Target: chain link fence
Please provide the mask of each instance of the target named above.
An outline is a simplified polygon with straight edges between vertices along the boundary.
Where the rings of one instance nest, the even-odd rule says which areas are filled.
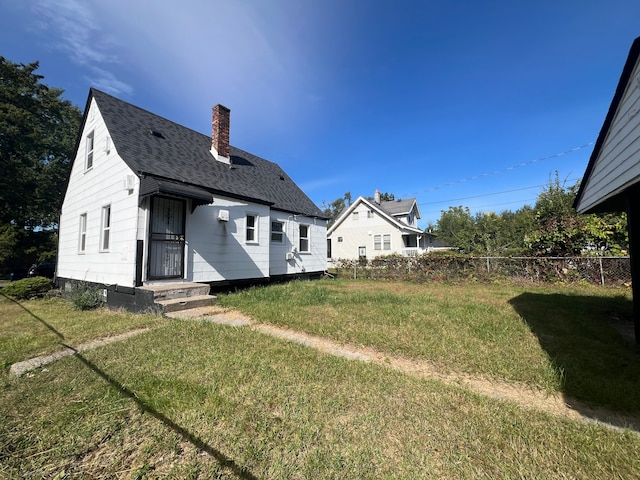
[[[356,279],[382,279],[420,282],[437,281],[474,280],[486,281],[500,279],[512,279],[518,281],[559,283],[587,283],[597,285],[629,285],[631,282],[630,257],[475,257],[435,255],[425,255],[413,257],[382,257],[370,260],[338,260],[332,263],[336,273],[341,276],[349,276]]]

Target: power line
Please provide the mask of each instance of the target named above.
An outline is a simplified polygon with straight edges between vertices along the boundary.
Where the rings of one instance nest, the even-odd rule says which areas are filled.
[[[543,185],[538,185],[509,190],[477,195],[473,196],[461,197],[448,200],[439,201],[435,202],[428,202],[420,203],[421,206],[428,205],[434,205],[447,203],[451,202],[455,202],[461,200],[465,200],[478,198],[497,195],[516,192],[530,189],[539,188],[546,186],[546,184],[541,184]],[[579,180],[578,178],[565,180],[570,182]]]
[[[541,161],[559,157],[594,145],[595,142],[589,142],[589,143],[561,152],[551,155],[520,163],[503,169],[477,175],[442,184],[426,189],[420,191],[404,194],[403,197],[412,196],[432,191],[446,187],[485,177],[501,174],[515,169],[531,165]]]

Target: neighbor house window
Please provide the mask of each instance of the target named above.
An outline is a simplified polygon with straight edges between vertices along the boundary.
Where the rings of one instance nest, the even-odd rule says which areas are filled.
[[[253,214],[246,214],[246,229],[245,238],[246,242],[257,242],[257,215]]]
[[[391,234],[375,234],[374,237],[374,250],[391,250]]]
[[[94,132],[89,133],[86,139],[86,157],[85,168],[86,170],[91,169],[93,165],[94,145]]]
[[[102,208],[101,227],[100,250],[104,251],[108,251],[110,246],[110,235],[111,213],[111,206],[107,205]]]
[[[79,224],[79,253],[85,253],[86,247],[86,236],[87,218],[87,214],[85,213],[80,215]]]
[[[277,243],[282,243],[284,239],[284,235],[283,230],[284,223],[279,221],[271,221],[271,241]]]
[[[310,252],[309,229],[309,225],[299,225],[299,252]]]

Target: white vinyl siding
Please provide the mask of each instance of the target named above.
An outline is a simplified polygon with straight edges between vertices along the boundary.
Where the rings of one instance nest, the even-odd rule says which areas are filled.
[[[585,186],[578,208],[578,212],[582,213],[623,191],[635,183],[640,179],[640,105],[640,89],[636,79],[640,77],[640,65],[636,64],[627,86],[601,148],[597,159]]]

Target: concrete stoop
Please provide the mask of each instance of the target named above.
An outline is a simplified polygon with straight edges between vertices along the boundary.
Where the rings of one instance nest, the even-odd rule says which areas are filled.
[[[154,295],[154,303],[160,306],[164,313],[180,311],[195,308],[210,306],[216,303],[217,297],[209,294],[210,289],[209,285],[196,283],[175,283],[171,284],[147,285],[139,288],[153,291]]]

